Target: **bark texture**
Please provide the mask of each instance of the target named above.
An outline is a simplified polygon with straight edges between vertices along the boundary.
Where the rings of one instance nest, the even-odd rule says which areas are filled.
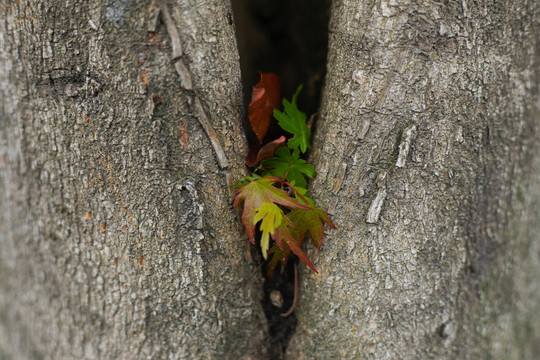
[[[298,327],[288,349],[289,359],[535,359],[540,353],[540,274],[539,231],[540,168],[538,152],[539,102],[538,2],[532,1],[434,2],[412,1],[337,1],[333,2],[326,84],[312,154],[318,174],[311,187],[319,203],[330,210],[338,229],[331,231],[319,255],[312,253],[319,276],[302,267],[301,298],[297,309]]]
[[[230,205],[229,182],[243,175],[244,138],[239,124],[242,116],[240,73],[229,1],[50,0],[46,2],[0,0],[0,358],[29,359],[130,359],[134,358],[217,359],[265,358],[266,323],[260,307],[261,285],[258,270],[244,259],[245,238]],[[540,351],[540,162],[538,140],[540,104],[538,93],[540,66],[538,5],[533,1],[442,2],[345,0],[333,2],[326,86],[312,154],[318,174],[311,188],[321,206],[328,209],[339,229],[330,231],[320,254],[309,253],[321,275],[302,270],[297,332],[289,344],[288,359],[534,359]]]
[[[236,359],[260,351],[265,325],[259,298],[262,294],[259,272],[245,260],[243,235],[232,208],[228,181],[238,179],[243,173],[244,136],[239,125],[243,111],[238,56],[228,1],[173,1],[165,2],[118,0],[79,1],[56,0],[52,1],[0,1],[0,233],[0,358],[29,359],[164,359]],[[207,132],[210,125],[229,163],[219,163]],[[177,31],[184,52],[170,35],[175,30],[164,24],[163,6],[170,8],[170,18]],[[193,84],[193,91],[182,89],[176,67],[186,71]],[[209,123],[203,126],[196,97],[200,102]]]

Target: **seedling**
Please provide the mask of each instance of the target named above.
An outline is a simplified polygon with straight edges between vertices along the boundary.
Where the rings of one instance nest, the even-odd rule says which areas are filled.
[[[250,242],[254,244],[257,224],[262,234],[260,244],[264,259],[271,257],[267,265],[267,272],[271,277],[278,263],[286,264],[291,251],[314,272],[318,273],[313,264],[301,248],[305,236],[308,231],[316,249],[322,247],[324,234],[324,223],[335,228],[327,213],[317,207],[312,199],[307,196],[307,181],[315,176],[314,168],[300,157],[310,148],[311,139],[310,130],[306,122],[306,115],[297,108],[297,99],[302,88],[301,84],[290,101],[282,99],[283,111],[274,108],[273,112],[268,112],[268,104],[275,104],[279,86],[279,77],[274,74],[261,74],[261,82],[254,87],[249,114],[250,121],[259,141],[251,151],[260,162],[252,175],[241,180],[234,203],[235,209],[243,204],[241,218]],[[288,141],[279,143],[284,147],[273,148],[269,153],[268,146],[263,145],[263,141],[274,119],[268,119],[272,114],[280,128],[291,135]],[[266,158],[261,161],[261,151]],[[270,248],[270,239],[274,240]],[[276,140],[269,142],[276,144]],[[253,161],[247,160],[252,165]],[[266,87],[272,90],[267,91]]]

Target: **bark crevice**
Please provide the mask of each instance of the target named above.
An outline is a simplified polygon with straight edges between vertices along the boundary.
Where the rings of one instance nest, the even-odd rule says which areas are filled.
[[[281,76],[282,84],[282,97],[290,97],[301,82],[305,86],[299,98],[299,107],[309,115],[317,113],[320,101],[320,95],[326,70],[326,62],[330,0],[275,1],[261,0],[254,1],[240,0],[232,0],[237,39],[239,50],[245,106],[250,102],[251,88],[258,80],[258,72],[274,72]],[[265,280],[262,304],[267,318],[269,331],[267,341],[268,356],[273,359],[283,359],[289,341],[295,330],[297,321],[294,313],[285,317],[281,316],[292,304],[294,296],[294,264],[298,259],[291,259],[285,268],[277,268],[274,279],[268,278],[264,264],[262,272]],[[244,126],[249,141],[256,141],[254,135],[251,131],[248,119],[244,119]]]

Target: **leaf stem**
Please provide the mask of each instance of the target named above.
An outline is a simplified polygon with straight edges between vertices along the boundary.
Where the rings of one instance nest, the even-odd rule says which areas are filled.
[[[289,310],[285,313],[279,314],[283,317],[286,317],[292,314],[293,310],[294,311],[297,299],[298,287],[298,282],[297,265],[295,261],[294,266],[294,293],[293,302]]]
[[[290,187],[305,203],[305,204],[309,204],[309,202],[304,198],[301,193],[297,191],[290,183],[285,180],[283,180],[283,183]]]

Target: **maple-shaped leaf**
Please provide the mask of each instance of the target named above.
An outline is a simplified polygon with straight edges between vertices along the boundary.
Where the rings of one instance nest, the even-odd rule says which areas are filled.
[[[306,196],[307,192],[307,189],[301,187],[288,184],[294,192],[297,200],[301,203],[309,206],[309,209],[295,209],[287,214],[288,218],[291,220],[294,226],[291,230],[292,234],[295,239],[299,239],[298,243],[301,245],[306,232],[309,231],[311,237],[317,249],[323,245],[324,230],[324,226],[323,222],[328,224],[331,228],[336,228],[326,212],[318,208],[312,199]]]
[[[318,209],[316,206],[309,204],[310,209],[296,209],[286,214],[295,226],[290,230],[294,238],[303,240],[306,232],[308,230],[316,248],[320,248],[323,244],[324,230],[323,222],[327,223],[330,227],[335,228],[335,226],[330,219],[328,215],[325,211]]]
[[[285,99],[283,99],[283,112],[274,109],[274,116],[278,121],[278,125],[284,130],[294,135],[293,138],[289,140],[288,147],[292,149],[299,148],[304,154],[310,146],[311,139],[310,134],[310,130],[307,125],[306,120],[306,114],[299,110],[296,103],[298,95],[302,89],[302,85],[300,85],[296,91],[292,98],[292,103]]]
[[[294,225],[290,219],[286,216],[287,221],[282,222],[280,226],[276,228],[272,237],[280,249],[285,253],[285,245],[303,262],[315,272],[318,273],[318,272],[306,254],[301,250],[301,246],[302,238],[296,237],[293,235]]]
[[[256,214],[254,219],[255,223],[261,220],[260,229],[262,231],[261,244],[261,248],[264,259],[268,258],[267,257],[267,253],[269,246],[269,235],[273,235],[276,228],[280,226],[284,217],[284,213],[276,204],[267,202],[263,202],[260,206],[256,208]],[[289,223],[291,221],[287,219]]]
[[[307,182],[304,176],[311,178],[316,174],[311,164],[307,164],[305,160],[301,159],[298,150],[292,152],[287,148],[282,147],[277,149],[274,153],[278,156],[262,161],[262,166],[268,169],[270,174],[278,177],[285,178],[288,182],[293,183],[298,186],[304,188],[307,186]]]
[[[302,203],[309,204],[310,209],[296,209],[286,214],[287,220],[293,224],[288,223],[287,228],[288,232],[281,228],[274,232],[273,238],[276,242],[269,251],[271,258],[267,265],[267,273],[272,276],[275,268],[280,261],[284,266],[292,249],[295,254],[314,271],[317,272],[313,265],[307,256],[301,249],[306,232],[309,231],[311,237],[316,247],[319,248],[323,245],[324,229],[323,221],[333,228],[336,228],[325,211],[319,209],[314,205],[312,200],[301,195]],[[296,191],[306,189],[294,188]]]
[[[294,198],[288,196],[286,192],[273,186],[274,183],[283,182],[280,178],[273,176],[265,176],[254,180],[244,185],[238,189],[236,197],[233,204],[235,209],[243,202],[244,204],[242,214],[242,223],[245,227],[249,240],[254,244],[255,229],[256,223],[260,220],[256,220],[257,209],[262,203],[269,202],[281,205],[290,209],[310,209],[307,205],[302,204]]]
[[[279,108],[280,104],[280,91],[281,81],[279,76],[273,73],[265,73],[259,72],[261,77],[259,82],[253,88],[252,95],[252,99],[249,105],[249,120],[252,128],[259,141],[262,142],[273,120],[272,116],[274,109]]]
[[[282,235],[281,247],[279,246],[277,240],[268,253],[272,256],[267,265],[267,274],[272,277],[277,264],[281,262],[285,266],[291,251],[290,243],[293,244],[294,253],[307,265],[314,271],[318,273],[314,266],[305,253],[300,249],[306,232],[308,229],[317,249],[322,245],[324,233],[323,225],[321,219],[334,228],[336,228],[324,211],[317,209],[306,210],[298,209],[287,214],[287,218],[295,225],[289,228],[289,234],[280,234],[279,232],[272,237],[275,239]]]

